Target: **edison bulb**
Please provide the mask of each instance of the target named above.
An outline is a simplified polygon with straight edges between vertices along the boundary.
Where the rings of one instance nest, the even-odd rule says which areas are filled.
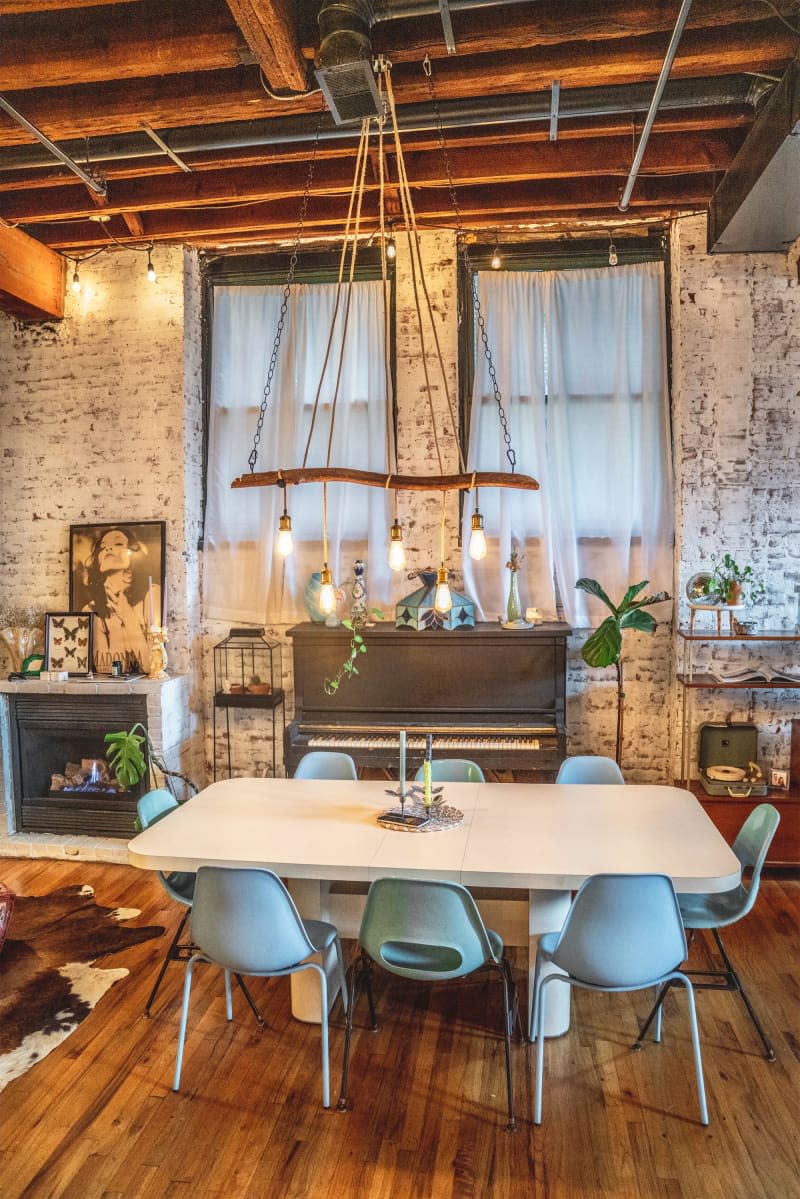
[[[484,529],[484,522],[483,517],[477,510],[472,516],[471,531],[468,550],[470,557],[474,560],[483,560],[487,555],[487,547]]]
[[[452,607],[452,599],[448,581],[448,573],[446,568],[440,568],[437,572],[437,581],[434,602],[434,606],[435,610],[441,613],[446,613],[450,611]]]
[[[293,549],[293,544],[291,520],[290,516],[285,513],[279,519],[279,529],[276,548],[279,555],[285,557],[292,553]]]
[[[72,278],[71,288],[74,293],[78,293],[81,289],[81,285],[79,275],[77,268],[76,268]]]
[[[402,528],[396,520],[390,529],[389,565],[394,572],[406,569],[406,556],[403,538]]]
[[[321,572],[321,588],[319,598],[319,606],[322,612],[329,616],[336,608],[336,597],[332,579],[332,572],[325,566]]]
[[[147,269],[147,275],[148,281],[153,282],[157,281],[157,277],[155,269],[150,258],[148,258]]]
[[[491,259],[490,265],[493,270],[499,270],[502,265],[502,259],[496,246]]]
[[[394,260],[396,256],[396,247],[395,243],[393,239],[389,239],[386,245],[386,257],[390,260]]]

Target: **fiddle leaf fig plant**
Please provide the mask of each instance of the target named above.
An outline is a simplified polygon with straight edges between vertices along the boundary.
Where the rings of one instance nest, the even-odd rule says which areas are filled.
[[[624,693],[623,668],[621,659],[623,634],[625,630],[634,630],[652,635],[656,628],[656,620],[646,608],[672,599],[666,591],[660,591],[649,596],[641,594],[648,585],[649,579],[629,586],[619,604],[614,604],[601,586],[596,580],[583,577],[576,582],[576,588],[596,597],[610,610],[610,614],[589,637],[582,648],[581,655],[588,665],[595,667],[616,666],[618,698],[617,707],[616,760],[620,766],[623,733]]]

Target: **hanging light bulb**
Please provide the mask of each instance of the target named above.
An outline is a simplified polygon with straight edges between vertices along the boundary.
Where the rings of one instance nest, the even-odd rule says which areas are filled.
[[[335,590],[333,585],[332,572],[325,564],[321,572],[321,588],[319,598],[319,607],[326,615],[331,613],[335,610],[336,604]]]
[[[618,263],[618,253],[611,234],[609,234],[609,243],[608,262],[610,266],[616,266]]]
[[[152,245],[147,252],[147,278],[151,283],[157,281],[157,275],[153,265],[151,256],[152,252]]]
[[[389,563],[390,568],[394,571],[404,570],[406,567],[406,556],[403,538],[403,532],[402,527],[395,518],[390,530]]]
[[[291,518],[288,513],[287,509],[286,494],[286,484],[284,480],[279,480],[279,486],[283,491],[283,513],[279,519],[279,529],[276,548],[278,554],[285,557],[292,553],[293,549],[292,527]]]
[[[475,560],[483,560],[487,555],[487,548],[484,527],[484,519],[477,506],[471,518],[471,531],[468,551],[471,558]]]
[[[279,555],[285,557],[292,553],[293,549],[293,543],[291,517],[286,511],[279,519],[279,529],[276,548]]]
[[[393,234],[390,234],[386,246],[386,258],[393,261],[396,257],[396,245],[394,239]]]
[[[442,565],[437,571],[437,577],[434,601],[434,606],[435,610],[441,613],[446,613],[450,611],[452,607],[452,599],[448,581],[448,569]]]
[[[500,255],[498,246],[496,244],[492,256],[490,263],[492,270],[499,270],[502,265],[502,259]]]
[[[71,285],[73,293],[79,293],[81,289],[81,284],[79,276],[78,264],[76,263]]]

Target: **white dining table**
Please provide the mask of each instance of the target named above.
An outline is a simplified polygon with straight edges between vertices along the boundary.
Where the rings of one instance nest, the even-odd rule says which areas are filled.
[[[538,936],[560,928],[571,903],[571,892],[596,873],[661,873],[670,877],[679,893],[724,892],[740,881],[740,863],[690,791],[660,785],[602,785],[445,783],[443,801],[465,814],[460,825],[438,831],[398,832],[377,823],[377,814],[394,805],[385,782],[239,778],[215,782],[133,839],[128,846],[129,862],[142,869],[195,871],[202,865],[267,867],[286,879],[302,916],[337,921],[337,905],[353,927],[339,928],[343,935],[354,935],[363,895],[348,895],[348,884],[364,884],[385,876],[450,879],[477,890],[479,908],[488,887],[522,892],[527,910],[527,927],[518,942],[526,953],[530,996]],[[545,1036],[561,1035],[569,1026],[569,987],[557,988],[558,1002],[549,1003]],[[294,982],[293,1013],[301,1019],[319,1019],[318,998]],[[493,917],[503,910],[496,896],[488,901]]]

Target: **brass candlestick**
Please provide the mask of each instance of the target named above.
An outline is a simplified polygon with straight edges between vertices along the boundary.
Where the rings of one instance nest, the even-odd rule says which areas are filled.
[[[149,640],[151,652],[150,666],[147,678],[162,680],[168,677],[166,668],[168,660],[165,644],[168,639],[166,627],[151,625],[149,632]]]

